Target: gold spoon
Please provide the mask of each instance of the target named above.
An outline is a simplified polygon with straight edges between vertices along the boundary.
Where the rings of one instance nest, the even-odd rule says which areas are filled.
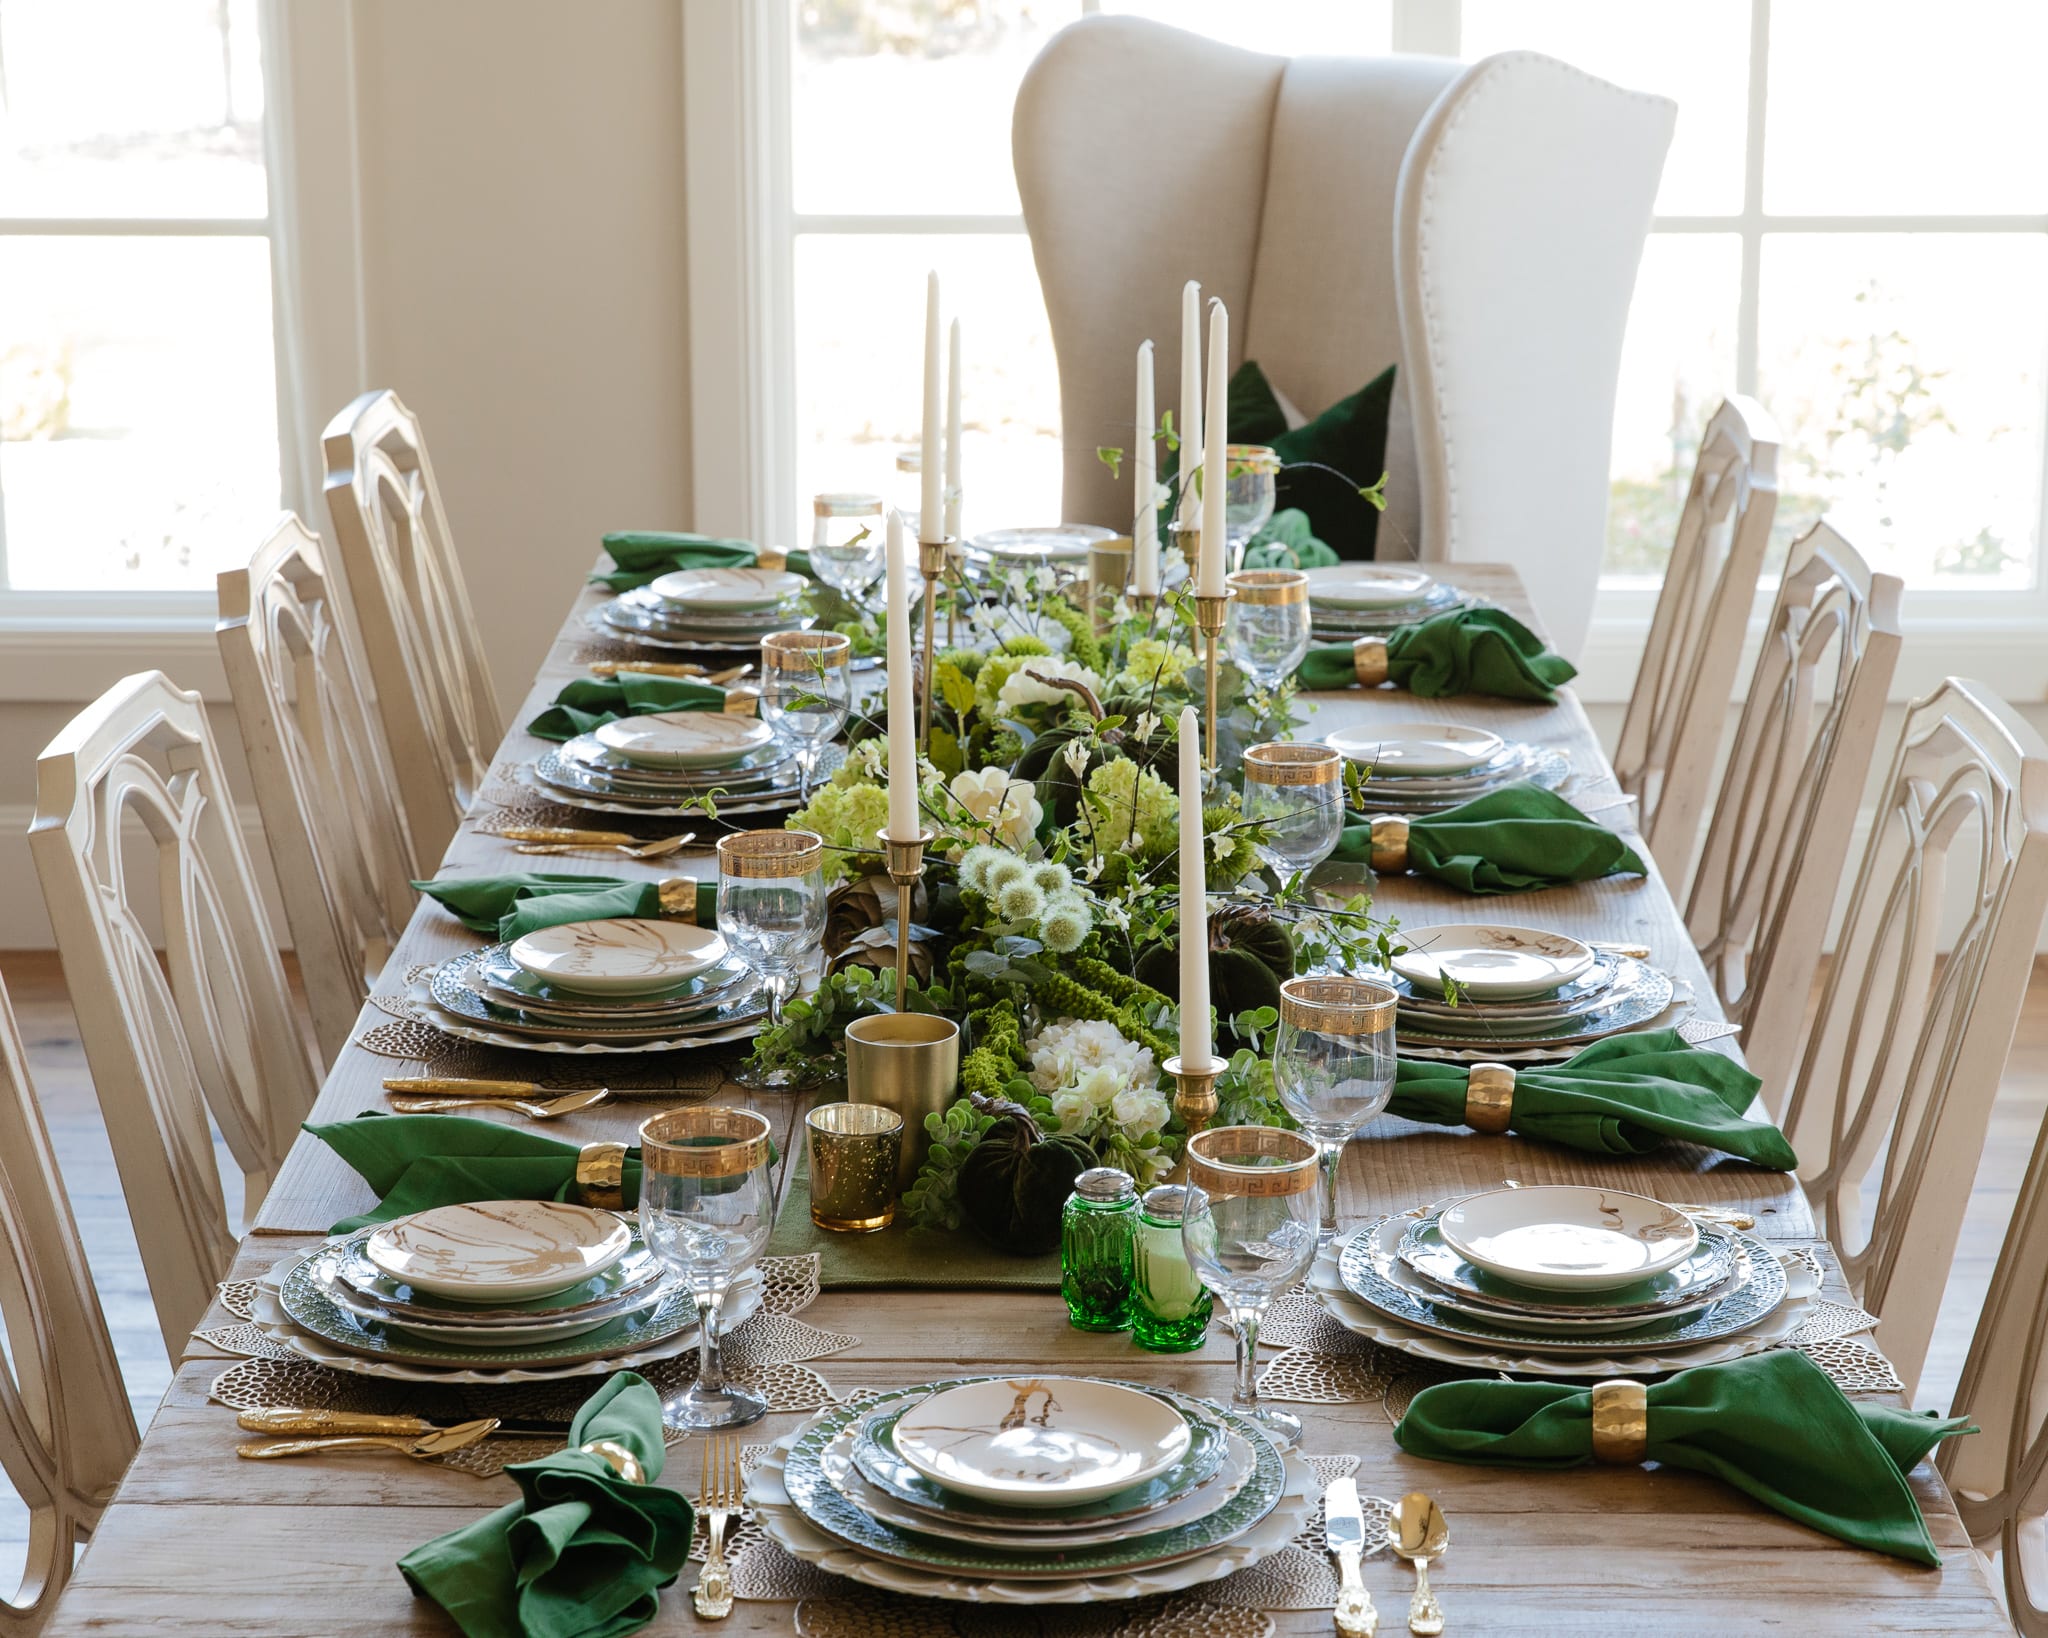
[[[484,1439],[498,1427],[497,1418],[484,1418],[412,1437],[396,1436],[358,1435],[268,1442],[247,1442],[237,1445],[237,1456],[250,1459],[265,1459],[335,1452],[394,1451],[422,1461],[448,1454]]]
[[[537,1120],[557,1118],[589,1108],[609,1097],[609,1088],[593,1088],[575,1091],[540,1101],[467,1096],[449,1097],[428,1097],[392,1095],[392,1107],[399,1113],[414,1114],[469,1110],[488,1107],[510,1110]]]
[[[1408,1622],[1409,1630],[1421,1638],[1433,1638],[1444,1630],[1443,1613],[1429,1586],[1428,1564],[1447,1550],[1449,1535],[1447,1520],[1435,1502],[1422,1492],[1412,1492],[1401,1498],[1387,1526],[1388,1544],[1396,1555],[1414,1564],[1417,1584],[1411,1601]]]

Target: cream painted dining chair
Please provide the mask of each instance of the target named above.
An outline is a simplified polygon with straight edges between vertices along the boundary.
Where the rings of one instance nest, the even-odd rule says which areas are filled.
[[[330,422],[323,435],[327,500],[345,589],[391,756],[417,859],[438,862],[486,774],[502,730],[490,670],[416,417],[390,390],[364,393]]]
[[[1753,400],[1738,395],[1722,402],[1704,432],[1614,758],[1616,779],[1638,801],[1641,831],[1674,895],[1683,894],[1698,844],[1699,826],[1713,790],[1713,776],[1748,621],[1776,508],[1779,431],[1766,410]]]
[[[1819,1221],[1860,1301],[1881,1320],[1875,1338],[1912,1392],[1924,1362],[2048,907],[2048,744],[2008,706],[1977,684],[1952,678],[1909,708],[1810,1033],[1781,1118]]]
[[[0,987],[0,1319],[8,1345],[0,1355],[0,1473],[28,1512],[28,1535],[17,1587],[0,1582],[0,1638],[25,1638],[41,1630],[70,1574],[78,1543],[95,1525],[136,1450],[138,1437],[114,1349],[39,1105],[30,1082],[20,1034],[4,989]]]
[[[152,671],[126,677],[69,723],[40,755],[31,848],[162,1333],[174,1360],[230,1263],[235,1247],[209,1129],[209,1116],[244,1177],[244,1215],[253,1215],[314,1099],[315,1078],[199,696]],[[161,958],[150,921],[161,921]]]
[[[404,926],[414,902],[410,881],[430,871],[414,855],[384,741],[349,653],[319,542],[294,513],[277,519],[247,566],[219,574],[217,636],[275,872],[323,1059],[331,1065],[349,1037],[366,996]]]
[[[1762,644],[1686,910],[1686,923],[1728,1020],[1742,1024],[1744,1061],[1763,1080],[1769,1105],[1782,1109],[1797,1060],[1812,975],[1818,970],[1900,650],[1902,581],[1874,571],[1825,519],[1793,543]]]
[[[1052,38],[1027,73],[1015,102],[1012,155],[1060,367],[1066,519],[1128,527],[1133,502],[1094,450],[1129,443],[1133,432],[1133,358],[1142,339],[1156,341],[1162,405],[1175,403],[1181,287],[1191,277],[1229,307],[1232,365],[1253,358],[1284,397],[1313,416],[1398,364],[1385,464],[1390,477],[1379,555],[1505,562],[1517,566],[1553,645],[1573,655],[1584,641],[1602,555],[1613,412],[1624,325],[1676,107],[1668,100],[1622,89],[1538,54],[1512,51],[1471,65],[1420,56],[1286,58],[1245,51],[1140,18],[1086,17]]]

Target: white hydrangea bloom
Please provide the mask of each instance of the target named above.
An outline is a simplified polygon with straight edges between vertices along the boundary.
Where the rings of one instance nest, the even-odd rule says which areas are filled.
[[[1112,1101],[1111,1113],[1126,1135],[1135,1141],[1162,1130],[1170,1115],[1168,1103],[1155,1089],[1134,1087],[1119,1092]]]

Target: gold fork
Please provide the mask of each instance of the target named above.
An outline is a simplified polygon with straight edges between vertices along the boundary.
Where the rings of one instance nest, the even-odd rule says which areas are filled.
[[[647,860],[664,857],[679,851],[696,839],[696,833],[691,831],[645,843],[632,838],[622,842],[612,839],[619,833],[593,832],[588,834],[603,840],[557,840],[519,843],[513,850],[521,855],[543,855],[609,849],[616,851],[629,858]]]
[[[724,1556],[724,1538],[729,1518],[737,1514],[742,1503],[737,1438],[729,1435],[707,1435],[702,1451],[699,1511],[710,1516],[709,1544],[706,1561],[692,1594],[695,1611],[702,1619],[721,1619],[730,1613],[733,1602],[730,1574]]]
[[[609,1088],[594,1088],[574,1091],[540,1100],[467,1096],[441,1097],[391,1094],[392,1106],[397,1113],[416,1114],[456,1111],[466,1112],[480,1108],[499,1108],[519,1113],[536,1120],[554,1119],[592,1107],[609,1096]]]

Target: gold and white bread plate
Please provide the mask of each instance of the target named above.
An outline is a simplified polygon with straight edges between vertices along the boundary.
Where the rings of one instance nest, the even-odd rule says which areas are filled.
[[[1326,736],[1326,743],[1351,761],[1370,766],[1375,776],[1451,776],[1483,768],[1501,757],[1507,746],[1501,736],[1482,729],[1443,722],[1405,721],[1379,725],[1360,725],[1336,730]]]
[[[1521,999],[1554,992],[1592,967],[1596,955],[1588,945],[1565,934],[1508,924],[1462,923],[1404,929],[1402,935],[1412,948],[1391,958],[1390,965],[1401,977],[1430,994],[1442,994],[1448,978],[1461,994],[1482,1001]]]
[[[608,918],[538,929],[513,942],[507,955],[523,971],[548,984],[581,994],[636,997],[671,989],[724,961],[728,946],[716,930],[674,920],[650,918]]]
[[[675,711],[623,718],[600,725],[593,732],[598,743],[633,764],[654,768],[695,770],[729,767],[773,743],[774,730],[759,718],[714,711]]]
[[[547,1296],[599,1274],[623,1257],[633,1241],[631,1228],[615,1214],[565,1202],[514,1200],[437,1207],[383,1224],[364,1245],[364,1254],[381,1273],[432,1295],[484,1304]]]
[[[688,610],[707,613],[724,613],[773,608],[806,588],[808,581],[793,572],[752,568],[679,570],[660,576],[649,584],[649,592],[663,603]]]
[[[1430,575],[1416,569],[1350,563],[1307,569],[1310,603],[1333,609],[1382,609],[1413,603],[1427,596],[1436,583]]]
[[[1565,1291],[1599,1291],[1627,1285],[1678,1266],[1694,1254],[1700,1240],[1697,1225],[1681,1211],[1644,1195],[1589,1186],[1549,1185],[1488,1191],[1447,1206],[1436,1221],[1442,1239],[1474,1266],[1529,1288]]]
[[[1142,1483],[1175,1464],[1187,1450],[1190,1436],[1187,1420],[1159,1398],[1116,1384],[1077,1377],[1021,1377],[964,1384],[933,1395],[902,1413],[893,1427],[893,1446],[903,1459],[932,1482],[983,1500],[1024,1507],[1057,1507],[1094,1500]]]

